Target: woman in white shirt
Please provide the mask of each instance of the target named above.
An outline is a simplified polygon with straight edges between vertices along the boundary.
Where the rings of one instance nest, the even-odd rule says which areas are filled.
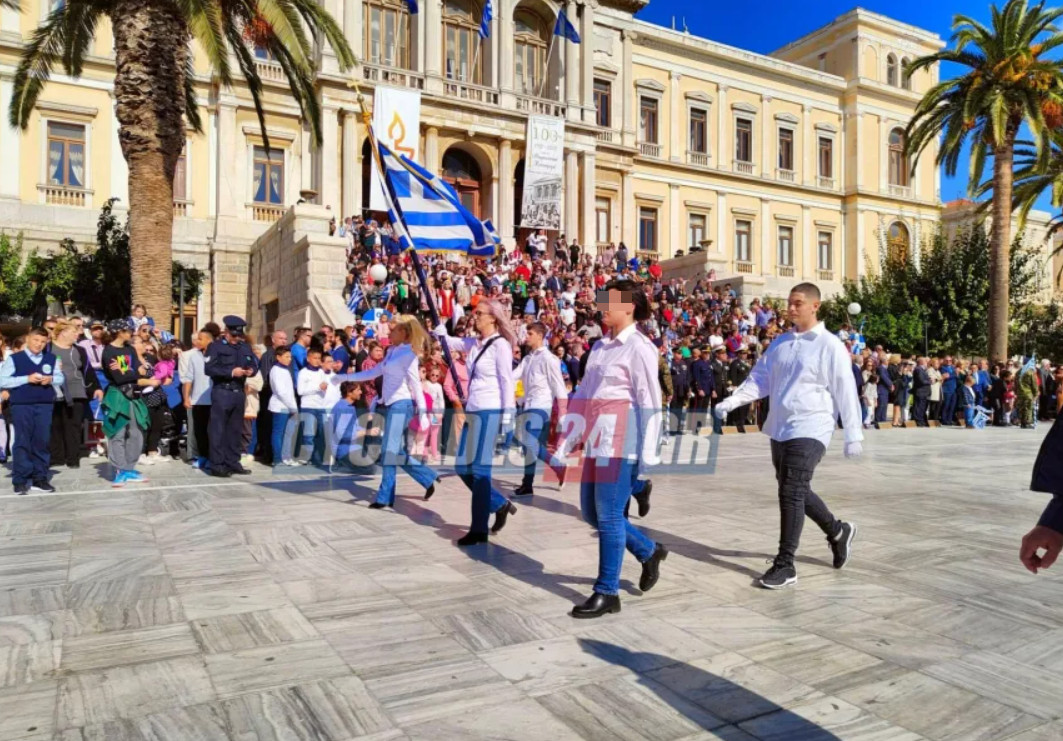
[[[403,451],[406,437],[405,432],[416,413],[421,429],[427,429],[429,425],[424,393],[420,378],[420,365],[419,354],[427,347],[427,337],[419,321],[413,315],[399,315],[390,324],[390,348],[382,362],[368,370],[343,376],[343,380],[359,382],[369,381],[383,376],[383,389],[375,410],[385,413],[385,419],[381,455],[382,479],[375,501],[370,505],[371,510],[395,506],[396,467],[400,466],[424,488],[426,501],[433,496],[438,475],[433,470]]]
[[[637,329],[635,322],[645,320],[651,311],[642,285],[630,280],[612,280],[597,293],[597,304],[609,333],[592,348],[582,380],[569,403],[569,413],[562,421],[564,433],[556,455],[561,459],[582,440],[586,439],[581,480],[581,508],[585,520],[599,531],[599,569],[592,596],[569,613],[576,618],[593,618],[620,611],[619,580],[625,547],[643,564],[639,587],[645,593],[657,583],[659,564],[668,554],[663,545],[655,543],[625,519],[624,512],[641,466],[656,463],[661,417],[661,391],[658,376],[657,348]]]
[[[516,508],[491,485],[491,472],[495,441],[504,426],[512,423],[515,406],[515,385],[512,360],[515,337],[502,303],[494,299],[483,299],[472,313],[473,325],[480,338],[456,338],[447,336],[445,325],[438,325],[433,332],[453,350],[466,353],[469,371],[469,389],[465,407],[466,423],[462,429],[455,469],[472,494],[472,520],[469,532],[456,542],[460,547],[487,542],[489,514],[495,513],[496,519],[492,532],[498,533]]]

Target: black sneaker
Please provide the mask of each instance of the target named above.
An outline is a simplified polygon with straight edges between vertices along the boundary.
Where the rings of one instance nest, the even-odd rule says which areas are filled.
[[[833,553],[833,568],[838,569],[843,568],[850,558],[852,551],[852,544],[857,532],[857,526],[855,523],[841,522],[838,534],[832,538],[828,537],[828,542]]]
[[[532,485],[526,485],[522,484],[518,488],[513,491],[513,495],[518,497],[525,496],[530,496],[534,494]]]
[[[27,483],[20,484],[14,484],[14,491],[16,495],[27,495],[30,490],[30,485]]]
[[[766,589],[779,590],[797,583],[797,576],[796,571],[793,565],[782,565],[773,560],[772,565],[769,569],[757,582]]]
[[[31,491],[47,493],[55,493],[55,488],[45,481],[34,481],[30,488]]]

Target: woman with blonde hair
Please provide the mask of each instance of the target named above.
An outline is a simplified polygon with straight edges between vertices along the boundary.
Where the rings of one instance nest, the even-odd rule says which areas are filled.
[[[420,377],[420,357],[427,349],[428,336],[415,316],[399,314],[390,324],[391,345],[383,361],[371,368],[358,373],[335,376],[336,381],[368,382],[379,377],[383,378],[382,390],[376,410],[385,416],[381,455],[382,479],[375,501],[369,507],[376,510],[395,505],[396,468],[401,465],[402,469],[424,487],[426,500],[433,496],[438,476],[433,470],[408,454],[403,455],[407,429],[415,414],[421,429],[427,429],[429,424],[424,392]]]
[[[488,521],[492,512],[496,517],[492,532],[497,533],[505,526],[507,517],[517,509],[491,485],[491,472],[495,441],[504,426],[512,423],[515,409],[515,387],[512,358],[516,339],[502,303],[495,299],[482,299],[472,313],[472,321],[479,338],[448,337],[445,324],[438,325],[432,332],[453,351],[463,352],[468,359],[469,389],[465,407],[466,423],[462,429],[455,469],[472,494],[472,513],[470,531],[456,542],[460,547],[488,542]]]

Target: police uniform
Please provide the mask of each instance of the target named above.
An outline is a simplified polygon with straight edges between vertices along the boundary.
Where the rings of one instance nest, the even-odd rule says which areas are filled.
[[[744,350],[739,353],[737,358],[731,362],[728,371],[728,380],[731,387],[737,388],[745,381],[752,369],[746,358],[748,353]],[[729,422],[738,428],[738,432],[745,432],[744,426],[748,422],[751,405],[747,404],[737,407],[730,415]]]
[[[212,379],[211,398],[211,415],[209,427],[211,474],[215,476],[227,477],[234,473],[241,474],[251,473],[240,464],[240,451],[243,433],[243,420],[246,398],[244,387],[246,378],[259,371],[258,361],[250,347],[243,339],[243,333],[246,322],[240,317],[230,315],[223,318],[227,332],[237,339],[232,343],[226,337],[213,341],[208,348],[205,359],[205,372]],[[246,376],[233,377],[233,371],[236,367],[249,371]]]

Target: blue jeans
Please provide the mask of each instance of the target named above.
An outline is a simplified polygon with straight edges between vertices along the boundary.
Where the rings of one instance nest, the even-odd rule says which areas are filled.
[[[525,409],[517,418],[516,438],[520,441],[523,447],[525,464],[522,482],[522,486],[531,487],[533,483],[537,461],[541,460],[550,465],[554,465],[554,459],[547,447],[550,430],[550,411],[535,409]]]
[[[599,535],[599,572],[594,587],[596,593],[607,595],[618,595],[622,561],[625,549],[629,551],[641,562],[646,562],[653,554],[656,544],[624,518],[624,509],[632,492],[632,484],[637,473],[637,462],[624,459],[585,459],[580,494],[583,517],[587,523],[597,528]]]
[[[14,430],[14,444],[12,448],[12,482],[14,486],[50,481],[50,442],[53,411],[54,406],[51,402],[45,404],[12,404],[9,409]]]
[[[426,489],[437,480],[437,475],[433,470],[419,461],[407,455],[404,450],[406,431],[415,413],[413,400],[402,400],[394,403],[384,409],[385,417],[381,454],[382,478],[375,502],[387,506],[394,506],[397,470],[399,466],[418,483]]]
[[[492,460],[494,444],[500,430],[502,414],[501,410],[466,411],[466,423],[462,429],[455,469],[461,479],[472,493],[472,522],[470,532],[487,534],[490,515],[510,503],[491,485]]]
[[[288,459],[292,458],[293,454],[292,445],[297,426],[294,419],[295,415],[284,412],[272,412],[271,439],[271,446],[273,455],[272,464],[277,465]]]
[[[320,466],[324,465],[324,458],[326,443],[327,410],[319,409],[303,409],[301,413],[304,421],[309,418],[309,424],[302,424],[302,444],[312,444],[312,450],[309,461],[311,465]]]
[[[945,425],[954,425],[957,400],[957,394],[954,392],[943,392],[942,396],[941,419],[941,423]]]

